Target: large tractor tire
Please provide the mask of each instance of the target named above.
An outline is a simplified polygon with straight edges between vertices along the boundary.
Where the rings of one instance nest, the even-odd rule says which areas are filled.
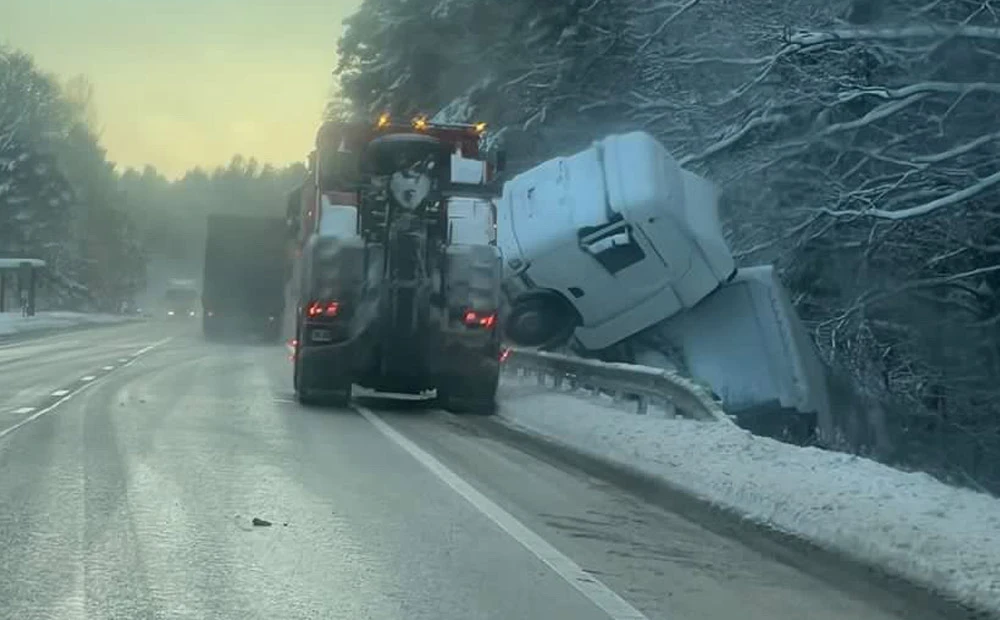
[[[295,357],[293,381],[297,403],[306,406],[328,406],[342,408],[349,406],[352,395],[352,383],[348,380],[324,381],[322,385],[316,386],[311,378],[315,375],[311,371],[310,364],[300,357]]]
[[[438,404],[444,409],[452,413],[465,414],[491,415],[496,412],[496,398],[499,382],[499,365],[495,365],[495,369],[484,370],[482,375],[474,378],[466,377],[450,377],[442,379],[437,389]]]
[[[570,340],[581,319],[573,305],[559,293],[549,290],[533,290],[519,296],[510,304],[501,320],[506,338],[517,345],[532,348],[551,349],[561,346]]]

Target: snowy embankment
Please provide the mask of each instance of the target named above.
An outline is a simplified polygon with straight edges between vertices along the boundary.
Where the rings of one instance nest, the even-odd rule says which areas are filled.
[[[766,526],[848,556],[975,607],[1000,612],[1000,499],[944,484],[923,473],[908,473],[850,454],[794,446],[752,434],[734,425],[635,414],[580,394],[561,393],[507,377],[501,387],[500,414],[511,425],[595,457],[650,475],[675,488]]]
[[[32,317],[23,317],[19,313],[0,313],[0,338],[23,334],[89,326],[116,324],[135,320],[134,317],[106,314],[70,312],[40,312]]]

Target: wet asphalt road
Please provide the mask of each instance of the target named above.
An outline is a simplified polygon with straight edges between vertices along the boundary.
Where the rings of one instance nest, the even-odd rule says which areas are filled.
[[[498,620],[502,619],[585,620],[607,618],[785,620],[933,618],[898,597],[837,587],[717,535],[607,483],[552,461],[538,459],[495,432],[487,419],[453,416],[419,403],[363,399],[360,410],[305,409],[293,403],[287,354],[282,347],[214,345],[201,342],[195,327],[147,324],[87,330],[0,346],[0,617],[21,620],[103,618]],[[253,518],[266,520],[271,526],[253,526]]]

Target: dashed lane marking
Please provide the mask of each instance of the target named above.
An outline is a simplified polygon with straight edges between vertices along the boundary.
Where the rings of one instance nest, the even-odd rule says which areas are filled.
[[[101,368],[104,371],[110,371],[114,369],[114,366],[105,366]]]
[[[95,380],[96,376],[83,376],[85,377],[81,377],[80,381],[85,382],[89,382]]]
[[[20,407],[22,408],[15,409],[12,413],[19,414],[25,414],[30,413],[35,410],[35,407]]]
[[[4,438],[22,427],[36,420],[42,416],[54,410],[78,394],[90,387],[99,384],[101,380],[112,375],[110,373],[100,377],[100,379],[83,383],[75,391],[63,390],[58,390],[52,393],[52,396],[60,397],[57,401],[40,410],[36,411],[24,419],[17,423],[0,431],[0,439]],[[172,337],[168,337],[143,348],[119,368],[123,368],[130,365],[139,359],[140,356],[172,340]]]

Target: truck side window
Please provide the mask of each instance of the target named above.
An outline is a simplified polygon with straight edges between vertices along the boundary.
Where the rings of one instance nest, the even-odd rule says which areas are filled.
[[[635,240],[630,226],[624,223],[588,233],[585,228],[580,231],[580,246],[597,260],[609,273],[615,274],[646,259],[646,254]]]

